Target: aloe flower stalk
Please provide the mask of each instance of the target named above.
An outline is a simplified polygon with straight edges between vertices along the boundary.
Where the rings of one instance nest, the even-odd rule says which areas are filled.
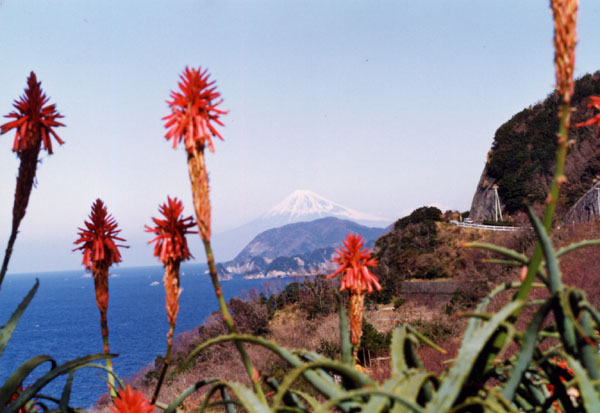
[[[333,258],[333,262],[339,264],[338,269],[333,273],[327,276],[327,278],[332,278],[339,274],[342,274],[340,290],[348,290],[350,295],[350,309],[351,341],[353,345],[353,350],[355,359],[360,344],[363,320],[365,292],[370,293],[374,291],[374,288],[381,291],[381,286],[377,278],[368,268],[377,266],[377,260],[371,257],[371,253],[367,247],[363,249],[364,241],[360,235],[352,234],[348,234],[346,238],[343,242],[344,246],[335,252],[339,255]]]
[[[167,202],[158,208],[164,219],[152,218],[155,227],[146,226],[146,231],[157,235],[149,243],[155,242],[154,255],[158,257],[165,267],[164,283],[166,295],[166,308],[169,324],[169,330],[167,336],[167,349],[161,373],[152,400],[152,404],[156,401],[170,361],[173,334],[176,323],[179,306],[178,301],[181,291],[179,270],[181,262],[191,258],[186,238],[186,234],[197,232],[189,230],[196,225],[191,215],[183,219],[183,203],[176,198],[167,197]]]
[[[51,136],[60,144],[64,143],[60,137],[55,133],[54,128],[65,125],[56,120],[63,117],[57,112],[55,104],[48,104],[49,99],[41,89],[41,82],[38,82],[35,73],[31,72],[27,82],[27,87],[22,97],[13,104],[15,110],[4,117],[14,119],[0,126],[0,135],[15,129],[15,136],[12,150],[19,156],[20,162],[13,208],[13,216],[11,232],[0,272],[0,287],[6,273],[20,224],[25,215],[36,173],[39,153],[42,148],[53,154]]]
[[[82,244],[73,250],[81,250],[83,254],[83,264],[87,270],[91,270],[93,275],[97,306],[100,312],[101,320],[101,331],[104,347],[104,353],[109,355],[109,350],[107,314],[109,297],[108,283],[109,269],[112,264],[122,262],[119,247],[129,248],[124,245],[119,245],[115,242],[126,240],[117,235],[121,232],[115,219],[109,214],[102,200],[97,199],[92,206],[92,210],[89,216],[89,221],[84,221],[85,228],[79,228],[79,238],[74,244]],[[114,377],[109,373],[108,378],[111,390],[114,397]],[[106,361],[108,369],[113,370],[111,358],[107,358]]]
[[[207,145],[211,152],[215,152],[212,137],[223,139],[214,124],[224,126],[219,117],[228,111],[216,108],[223,102],[213,80],[209,82],[209,76],[206,70],[186,68],[180,77],[179,90],[171,92],[171,100],[167,101],[172,113],[163,118],[167,132],[165,136],[167,140],[172,140],[174,149],[182,140],[185,144],[195,212],[200,235],[204,244],[211,281],[213,285],[225,323],[232,334],[237,332],[233,319],[227,307],[218,278],[215,262],[210,241],[211,237],[211,209],[209,197],[209,184],[204,155],[204,151]],[[260,400],[264,402],[266,399],[260,386],[258,372],[253,366],[241,342],[236,341],[236,345],[254,389]]]
[[[568,136],[570,125],[571,110],[570,103],[574,88],[575,47],[577,42],[576,26],[577,20],[578,0],[551,0],[551,6],[555,31],[553,39],[555,51],[554,59],[557,90],[561,99],[559,111],[559,130],[557,134],[558,143],[553,180],[546,204],[543,221],[546,231],[550,231],[558,199],[560,186],[567,182],[564,173],[564,169],[569,142]],[[528,296],[532,284],[542,259],[542,247],[538,244],[530,261],[527,276],[515,298],[523,300]]]
[[[575,48],[577,41],[576,27],[578,6],[578,0],[551,0],[551,6],[555,31],[553,39],[555,54],[554,59],[557,91],[561,99],[559,110],[559,129],[557,134],[558,144],[555,161],[554,176],[547,199],[542,223],[546,231],[550,232],[559,194],[560,186],[567,182],[564,169],[569,142],[568,136],[570,125],[571,108],[570,103],[574,88],[574,80]],[[538,241],[528,265],[526,274],[514,300],[526,300],[528,296],[542,260],[543,254],[541,245]],[[507,334],[502,333],[497,336],[486,362],[486,367],[493,364],[496,356],[503,346]],[[521,311],[516,311],[508,320],[513,323],[518,317]]]

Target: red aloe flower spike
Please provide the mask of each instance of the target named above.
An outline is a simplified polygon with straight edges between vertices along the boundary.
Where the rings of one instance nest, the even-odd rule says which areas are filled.
[[[581,127],[588,126],[595,124],[600,124],[600,113],[599,113],[594,116],[586,121],[576,124],[577,127]],[[597,110],[600,110],[600,97],[595,96],[591,96],[588,98],[592,101],[586,106],[589,108],[593,108]]]
[[[198,232],[189,229],[196,225],[192,216],[182,218],[183,209],[183,205],[181,201],[176,198],[171,199],[169,196],[166,204],[160,205],[159,210],[165,219],[151,218],[157,226],[153,227],[147,226],[145,228],[146,232],[154,232],[157,236],[147,243],[157,242],[154,249],[154,253],[165,265],[169,261],[184,261],[192,257],[189,251],[185,235]]]
[[[5,116],[14,120],[0,126],[0,134],[16,129],[13,148],[20,160],[13,209],[13,218],[11,232],[0,272],[0,286],[6,273],[20,224],[25,215],[37,168],[38,158],[42,143],[47,151],[52,155],[51,135],[61,144],[64,143],[52,128],[64,125],[55,119],[64,117],[57,112],[54,104],[46,106],[48,99],[41,89],[41,82],[37,81],[35,73],[31,72],[28,81],[28,85],[23,96],[14,102],[15,111]]]
[[[373,285],[377,290],[381,290],[381,286],[376,276],[370,271],[368,267],[375,267],[377,264],[377,260],[371,257],[371,253],[368,248],[363,249],[364,241],[360,235],[352,234],[348,234],[347,238],[343,242],[346,249],[342,247],[336,252],[339,255],[331,260],[341,266],[333,273],[327,276],[327,278],[332,278],[341,273],[342,277],[340,290],[347,289],[352,292],[361,293],[366,290],[370,294],[373,290]]]
[[[48,153],[53,154],[52,145],[50,137],[53,136],[60,145],[64,143],[58,135],[54,132],[53,127],[66,126],[56,120],[63,117],[57,112],[55,104],[47,105],[49,99],[41,89],[41,82],[38,82],[35,73],[32,71],[28,79],[28,86],[24,94],[19,100],[15,100],[13,105],[16,111],[4,116],[15,119],[0,126],[0,134],[3,134],[13,129],[16,129],[13,150],[19,154],[23,151],[36,146],[40,139]]]
[[[342,277],[340,290],[348,289],[350,296],[350,309],[349,313],[351,329],[351,339],[353,346],[353,351],[356,358],[362,332],[362,327],[364,307],[364,292],[372,293],[374,285],[377,290],[382,289],[376,276],[370,272],[369,267],[373,267],[377,265],[377,260],[371,257],[371,253],[368,248],[363,248],[364,241],[360,235],[353,234],[349,234],[343,242],[346,249],[342,247],[336,252],[338,256],[334,257],[332,261],[339,264],[339,268],[333,273],[326,277],[331,278],[341,273]]]
[[[83,244],[73,250],[83,250],[83,264],[88,270],[92,270],[96,296],[96,301],[101,317],[100,322],[105,354],[109,353],[107,313],[109,297],[108,282],[109,267],[114,263],[121,262],[121,256],[118,247],[129,247],[124,245],[117,245],[115,241],[126,241],[117,236],[121,230],[117,229],[117,222],[108,212],[102,200],[97,199],[92,206],[92,211],[89,217],[90,221],[84,222],[86,228],[79,228],[79,238],[74,244]],[[111,394],[114,393],[114,377],[110,373],[107,378],[111,388]],[[112,371],[112,360],[107,357],[106,362],[108,369]]]
[[[156,401],[162,385],[170,359],[174,329],[176,324],[179,307],[179,297],[181,293],[179,273],[180,262],[191,258],[186,238],[186,234],[197,232],[189,229],[196,225],[192,216],[183,217],[183,204],[179,199],[167,197],[167,203],[160,206],[159,210],[165,219],[152,218],[156,227],[145,226],[146,232],[151,232],[158,235],[148,243],[156,242],[153,254],[162,261],[165,268],[165,274],[163,280],[166,296],[166,309],[169,322],[169,330],[167,334],[167,351],[156,388],[152,400],[152,404]]]
[[[113,398],[114,407],[111,407],[112,413],[152,413],[154,410],[154,406],[146,399],[145,395],[129,386],[126,386],[126,390],[120,390],[117,398]]]
[[[188,151],[192,151],[198,144],[202,150],[208,144],[210,151],[215,152],[211,136],[215,136],[222,140],[221,134],[217,131],[212,122],[225,126],[219,119],[220,115],[228,113],[216,107],[223,102],[214,85],[215,81],[209,81],[207,70],[201,71],[201,68],[193,69],[186,67],[179,83],[180,92],[171,91],[171,100],[167,102],[172,110],[171,114],[164,117],[167,133],[165,138],[173,140],[173,147],[176,148],[178,143],[183,139]]]

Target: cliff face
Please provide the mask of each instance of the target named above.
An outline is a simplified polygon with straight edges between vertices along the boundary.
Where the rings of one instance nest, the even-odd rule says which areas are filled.
[[[489,177],[487,171],[487,163],[478,183],[472,202],[469,217],[475,221],[491,220],[495,219],[496,210],[495,209],[495,193],[492,187],[497,183],[496,179]],[[505,206],[501,203],[502,211]]]
[[[470,214],[471,219],[478,221],[495,217],[495,196],[492,186],[497,185],[503,215],[512,214],[523,209],[525,205],[534,205],[544,203],[552,179],[557,140],[559,96],[554,92],[543,101],[523,110],[499,127],[494,136],[494,141],[473,198]],[[569,133],[572,143],[570,147],[565,166],[565,174],[567,182],[561,189],[561,197],[556,215],[561,218],[594,184],[600,175],[600,145],[598,145],[598,127],[594,126],[579,128],[572,126]],[[573,113],[571,119],[572,125],[586,120],[594,115],[594,111],[586,107],[591,95],[600,95],[600,70],[592,75],[586,75],[576,81],[572,103]]]
[[[564,223],[568,225],[581,223],[589,221],[600,214],[600,182],[598,182],[570,208],[564,218]]]

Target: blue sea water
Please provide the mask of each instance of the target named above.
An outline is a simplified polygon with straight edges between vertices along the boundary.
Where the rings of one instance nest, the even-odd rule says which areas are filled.
[[[42,354],[51,356],[60,364],[78,357],[103,352],[98,310],[96,306],[93,280],[82,271],[10,275],[5,279],[0,292],[0,323],[4,324],[34,283],[36,277],[40,279],[39,290],[20,321],[5,351],[0,357],[0,383],[29,358]],[[116,373],[122,378],[128,377],[154,361],[156,356],[165,352],[168,323],[166,318],[162,266],[133,268],[113,268],[109,283],[110,294],[108,315],[110,350],[120,355],[113,360]],[[176,329],[176,334],[196,328],[210,314],[219,309],[205,265],[190,264],[182,266],[180,306]],[[100,369],[80,369],[75,377],[70,405],[89,408],[107,388]],[[261,290],[265,284],[265,280],[235,280],[222,282],[223,293],[227,299],[242,295],[254,288]],[[63,375],[41,392],[59,398],[66,379]],[[29,383],[48,371],[49,364],[41,366],[32,373]],[[277,282],[280,288],[294,279],[285,279]]]

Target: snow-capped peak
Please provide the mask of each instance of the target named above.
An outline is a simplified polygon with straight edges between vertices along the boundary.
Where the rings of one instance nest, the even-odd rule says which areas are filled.
[[[380,217],[351,209],[329,200],[309,190],[296,190],[282,201],[269,210],[263,217],[268,218],[274,217],[285,218],[290,222],[309,220],[330,216],[357,221],[363,221],[382,222],[387,220]]]

